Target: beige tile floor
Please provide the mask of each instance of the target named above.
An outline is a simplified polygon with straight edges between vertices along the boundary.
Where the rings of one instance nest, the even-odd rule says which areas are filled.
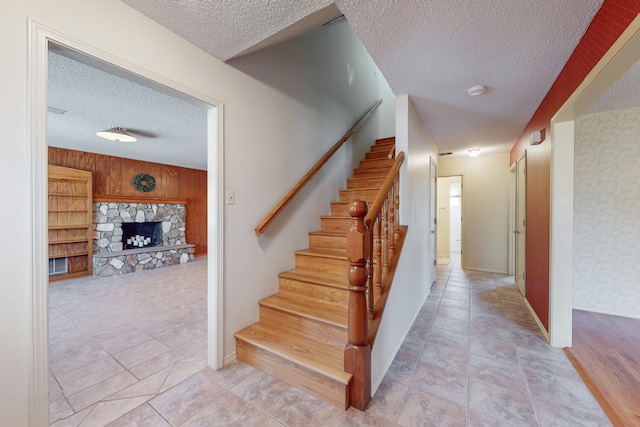
[[[345,412],[335,408],[245,364],[235,361],[216,372],[206,366],[206,260],[202,257],[193,263],[110,278],[88,278],[57,282],[50,284],[51,421],[53,426],[299,426],[602,426],[611,424],[562,351],[548,347],[513,284],[513,277],[460,269],[455,256],[447,265],[438,265],[438,279],[383,382],[364,413],[351,409]]]

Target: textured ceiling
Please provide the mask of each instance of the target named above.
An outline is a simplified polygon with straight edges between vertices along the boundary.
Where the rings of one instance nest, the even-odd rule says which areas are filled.
[[[338,0],[334,4],[343,13],[397,95],[409,94],[423,120],[441,151],[464,151],[473,146],[484,147],[485,152],[504,152],[511,148],[579,41],[603,0],[560,1],[556,0],[476,0],[462,1],[440,0],[380,0],[376,1]],[[331,2],[324,0],[291,0],[269,1],[241,0],[219,2],[186,0],[122,0],[219,59],[226,60],[244,52],[264,39],[281,34],[301,20],[330,6]],[[469,87],[480,84],[489,87],[485,95],[470,98],[466,92]]]
[[[339,0],[335,2],[324,0],[219,1],[205,0],[122,0],[219,59],[226,60],[316,29],[323,23],[343,13],[397,95],[409,94],[441,152],[466,153],[467,148],[480,147],[486,152],[508,152],[573,51],[603,0],[560,1],[556,0],[472,0],[464,1],[442,0]],[[206,115],[204,109],[151,90],[147,83],[137,87],[128,76],[113,76],[53,54],[50,66],[50,105],[69,111],[63,116],[49,115],[51,145],[206,169]],[[622,89],[608,91],[609,99],[593,109],[617,109],[626,102],[636,102],[640,71],[628,75],[629,83]],[[94,136],[96,131],[114,125],[142,131],[138,143],[114,146]],[[485,95],[469,97],[465,90],[479,83],[489,87]]]
[[[613,85],[586,109],[584,114],[588,114],[621,109],[626,109],[640,106],[640,61],[632,67]]]
[[[48,143],[52,146],[168,164],[199,169],[207,169],[207,115],[205,109],[159,91],[157,86],[148,81],[148,86],[138,78],[135,82],[50,51],[48,77],[48,105],[67,111],[62,115],[49,112],[48,117]],[[113,126],[125,128],[139,140],[134,143],[118,143],[99,138],[95,133]],[[114,72],[105,64],[104,69]]]

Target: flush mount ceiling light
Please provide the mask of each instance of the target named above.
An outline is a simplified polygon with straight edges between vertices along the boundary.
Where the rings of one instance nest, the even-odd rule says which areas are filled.
[[[478,157],[480,153],[480,149],[478,148],[468,149],[468,156],[473,158],[474,157]]]
[[[477,85],[468,89],[467,92],[470,96],[477,96],[485,93],[487,88],[483,85]]]
[[[110,127],[112,128],[102,131],[96,133],[97,136],[105,139],[117,142],[135,142],[138,140],[128,133],[125,128],[117,127]]]

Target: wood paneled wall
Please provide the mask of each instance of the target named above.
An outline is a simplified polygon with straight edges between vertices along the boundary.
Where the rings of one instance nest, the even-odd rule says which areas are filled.
[[[174,198],[187,199],[187,218],[186,233],[187,243],[196,244],[195,251],[196,255],[202,255],[207,253],[207,171],[186,168],[85,152],[53,147],[49,147],[49,164],[93,172],[93,195],[102,197],[107,196],[125,196],[139,198],[142,202],[146,198]],[[154,177],[156,181],[156,187],[153,191],[146,193],[135,190],[131,182],[132,178],[139,173],[145,173]]]

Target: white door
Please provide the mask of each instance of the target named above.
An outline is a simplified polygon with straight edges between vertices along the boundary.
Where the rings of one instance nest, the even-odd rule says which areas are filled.
[[[526,294],[526,274],[525,270],[526,264],[526,176],[526,152],[517,160],[516,183],[516,216],[514,234],[515,232],[515,246],[516,250],[515,259],[515,278],[516,286],[524,297]]]
[[[437,221],[437,167],[432,157],[430,163],[430,228],[429,226],[430,234],[430,251],[431,257],[430,261],[431,265],[431,283],[433,284],[437,278],[437,235],[436,231]]]
[[[449,186],[450,232],[450,253],[462,254],[462,179],[461,175],[456,177],[451,177],[451,181]]]
[[[450,258],[450,230],[449,187],[450,177],[439,177],[437,181],[437,237],[437,256],[440,258],[446,259]]]

